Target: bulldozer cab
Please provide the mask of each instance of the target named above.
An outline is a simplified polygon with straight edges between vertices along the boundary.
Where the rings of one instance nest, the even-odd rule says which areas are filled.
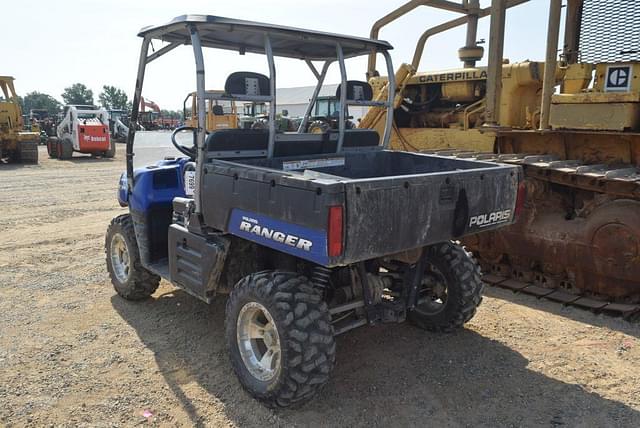
[[[24,126],[24,122],[21,109],[19,104],[17,95],[13,84],[14,78],[7,76],[0,76],[0,87],[2,98],[0,101],[0,132],[4,133],[13,130],[22,130]]]
[[[243,114],[246,116],[253,117],[260,116],[264,116],[268,114],[267,105],[264,103],[257,103],[245,103],[243,106]]]
[[[238,128],[238,115],[235,101],[231,100],[215,99],[207,99],[206,106],[206,128],[207,132],[212,132],[219,129],[234,129]],[[196,92],[191,92],[185,99],[183,105],[183,112],[185,125],[191,127],[197,127],[198,120],[197,115],[198,108]],[[224,94],[224,91],[211,90],[206,93],[214,96]]]
[[[328,96],[324,96],[317,99],[314,110],[314,116],[319,117],[325,117],[327,118],[335,116],[339,111],[339,101],[336,97]]]
[[[37,145],[40,137],[40,131],[33,132],[28,115],[25,121],[13,82],[15,78],[8,76],[0,76],[0,160],[6,159],[23,163],[38,163],[38,149]],[[25,124],[30,125],[25,130]]]
[[[414,0],[402,5],[374,23],[370,37],[377,38],[381,29],[421,6],[454,12],[461,16],[425,30],[418,38],[411,61],[401,65],[395,75],[396,89],[402,96],[396,99],[396,128],[428,128],[451,129],[455,131],[442,131],[430,138],[437,145],[457,144],[464,140],[455,132],[481,128],[533,130],[563,129],[640,132],[640,82],[637,77],[640,66],[640,46],[638,40],[640,2],[601,2],[594,0],[570,0],[566,2],[564,41],[559,58],[558,53],[562,8],[562,0],[551,0],[549,4],[547,50],[544,61],[527,61],[511,63],[503,58],[504,35],[506,22],[506,10],[529,2],[529,0],[492,0],[491,6],[482,8],[478,0],[447,2],[431,0]],[[464,44],[457,52],[462,65],[459,69],[424,72],[419,69],[427,44],[435,35],[466,25],[466,38]],[[372,53],[368,60],[367,77],[376,94],[386,90],[387,80],[376,68],[376,56]],[[477,40],[478,20],[485,17],[491,18],[487,66],[476,65],[484,56],[483,40]],[[478,134],[471,141],[476,149],[492,150],[492,139]],[[362,120],[362,126],[375,127],[377,118],[370,114]],[[411,136],[404,138],[396,132],[395,139],[403,143],[399,146],[414,145]]]

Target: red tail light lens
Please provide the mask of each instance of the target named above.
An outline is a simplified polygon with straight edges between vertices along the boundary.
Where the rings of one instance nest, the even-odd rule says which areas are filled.
[[[343,250],[343,206],[329,206],[328,233],[328,253],[329,257],[336,257],[341,255]]]
[[[519,217],[523,209],[526,198],[526,186],[524,182],[525,181],[523,181],[519,183],[515,208],[515,218]]]

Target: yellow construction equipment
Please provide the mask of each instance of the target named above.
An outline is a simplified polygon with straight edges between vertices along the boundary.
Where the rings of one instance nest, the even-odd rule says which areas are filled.
[[[221,129],[237,129],[239,125],[239,117],[237,111],[235,102],[232,100],[222,100],[206,99],[206,128],[207,132],[211,132]],[[196,92],[191,92],[185,99],[183,105],[183,112],[185,120],[185,125],[191,127],[197,127],[198,119],[193,113],[198,111],[197,106],[197,101]],[[225,91],[217,90],[208,90],[205,94],[212,94],[223,95]],[[188,109],[188,103],[190,104]]]
[[[569,0],[566,9],[564,43],[561,55],[557,58],[562,1],[549,0],[549,18],[546,61],[510,62],[503,58],[505,10],[529,0],[493,0],[490,7],[481,8],[478,0],[456,2],[437,0],[414,0],[393,11],[374,24],[370,37],[377,38],[381,28],[419,6],[429,6],[460,13],[460,17],[427,30],[420,38],[411,64],[402,64],[396,73],[394,128],[391,145],[395,149],[439,153],[443,155],[520,164],[525,168],[528,200],[517,224],[499,231],[476,235],[465,242],[480,258],[489,282],[570,304],[627,315],[640,314],[640,48],[637,37],[640,26],[640,2]],[[431,36],[462,25],[467,25],[466,45],[457,52],[464,66],[460,69],[429,72],[418,71],[426,42]],[[487,15],[491,20],[487,67],[475,66],[484,54],[477,42],[477,21]],[[376,58],[371,54],[367,76],[378,99],[386,99],[387,79],[376,71]],[[385,123],[378,108],[371,108],[359,127],[382,129]]]
[[[15,78],[7,76],[0,76],[0,88],[2,99],[0,99],[0,160],[8,160],[13,162],[30,163],[38,163],[38,144],[40,136],[40,132],[24,131],[24,123],[21,109],[13,82]]]

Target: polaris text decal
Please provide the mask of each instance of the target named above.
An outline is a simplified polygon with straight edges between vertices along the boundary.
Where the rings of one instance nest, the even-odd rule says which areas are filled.
[[[308,260],[325,265],[328,261],[327,250],[327,240],[325,231],[311,229],[297,225],[281,221],[265,216],[238,209],[233,209],[229,224],[229,232],[235,235],[271,248]]]
[[[506,210],[502,210],[489,213],[472,216],[469,221],[469,228],[473,227],[482,228],[502,223],[507,222],[511,219],[511,210],[510,209]]]

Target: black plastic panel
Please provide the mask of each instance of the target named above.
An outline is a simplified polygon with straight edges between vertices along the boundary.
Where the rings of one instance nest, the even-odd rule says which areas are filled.
[[[228,247],[228,240],[219,236],[213,236],[203,237],[189,232],[184,227],[174,224],[169,227],[169,268],[172,282],[191,294],[208,302],[214,296],[218,280],[222,272]]]

